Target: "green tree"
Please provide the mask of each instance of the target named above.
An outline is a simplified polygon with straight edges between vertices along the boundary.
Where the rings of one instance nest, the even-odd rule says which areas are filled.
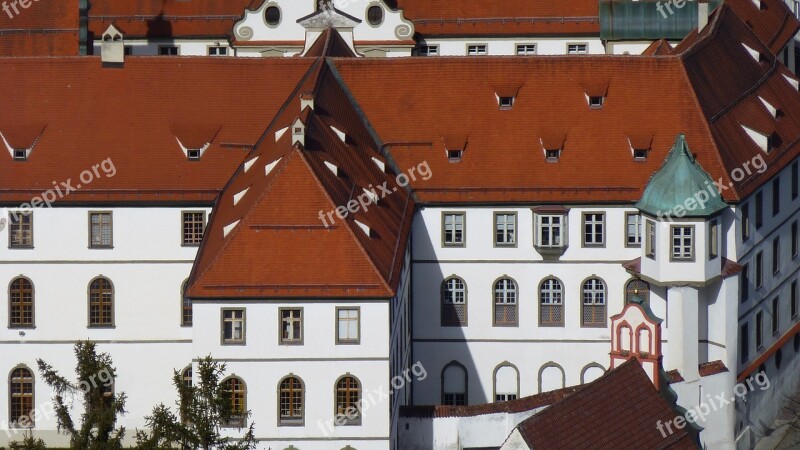
[[[254,423],[249,424],[247,431],[241,439],[234,441],[222,435],[222,428],[233,426],[241,430],[250,418],[250,411],[236,411],[233,406],[231,393],[227,388],[224,382],[226,366],[214,361],[210,355],[198,361],[196,383],[187,383],[178,371],[173,372],[173,384],[178,392],[177,414],[162,403],[153,408],[151,415],[145,417],[147,426],[150,430],[149,434],[143,431],[137,431],[136,437],[139,449],[152,450],[164,448],[203,449],[246,450],[255,449],[257,442],[254,436]]]
[[[39,371],[46,384],[53,388],[58,431],[70,435],[70,448],[84,450],[104,450],[120,448],[125,432],[124,427],[116,428],[117,416],[126,413],[124,408],[126,397],[124,393],[115,394],[113,389],[116,373],[111,357],[106,353],[97,353],[95,343],[88,341],[75,343],[74,350],[77,361],[76,368],[77,380],[74,384],[61,375],[51,366],[41,359],[37,360]],[[75,424],[70,414],[71,399],[82,396],[84,410],[79,424]]]
[[[21,442],[15,441],[10,442],[9,446],[11,450],[45,450],[46,446],[43,440],[39,438],[34,438],[31,432],[27,432],[23,435],[23,439]]]

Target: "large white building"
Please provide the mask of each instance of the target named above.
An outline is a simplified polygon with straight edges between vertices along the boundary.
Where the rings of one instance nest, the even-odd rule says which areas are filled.
[[[141,427],[152,406],[173,399],[172,369],[191,377],[191,364],[207,354],[226,364],[236,405],[251,410],[261,448],[323,449],[454,448],[503,445],[452,424],[420,435],[401,412],[403,405],[473,405],[507,401],[594,381],[610,368],[611,348],[663,369],[680,406],[690,409],[765,372],[772,387],[753,390],[699,422],[701,442],[709,448],[749,448],[778,414],[783,396],[799,388],[800,316],[798,301],[800,82],[781,61],[800,24],[780,0],[763,0],[761,10],[748,1],[722,5],[672,51],[660,41],[641,55],[616,55],[598,37],[597,55],[550,55],[537,40],[537,55],[520,57],[360,58],[358,53],[397,57],[435,44],[443,56],[450,39],[418,41],[401,28],[436,24],[411,20],[382,2],[313,11],[313,3],[253,2],[234,25],[236,55],[302,54],[293,58],[175,58],[126,55],[125,45],[159,48],[156,38],[129,41],[132,18],[88,18],[103,25],[97,57],[3,58],[0,71],[7,82],[7,107],[0,110],[0,135],[9,155],[0,159],[0,206],[7,208],[0,246],[0,278],[8,282],[7,328],[0,331],[8,387],[0,390],[0,446],[21,436],[29,410],[36,410],[32,431],[55,445],[66,442],[49,411],[51,392],[35,371],[38,357],[67,374],[74,366],[72,343],[89,338],[112,356],[120,374],[115,389],[128,393],[127,413],[120,421],[130,430]],[[638,328],[613,327],[610,320],[630,302],[643,302],[662,322],[659,346]],[[270,26],[286,28],[284,43],[271,42]],[[174,22],[198,28],[226,18]],[[381,21],[369,27],[371,6],[381,7]],[[505,419],[511,429],[528,416]],[[197,35],[182,50],[205,40]]]

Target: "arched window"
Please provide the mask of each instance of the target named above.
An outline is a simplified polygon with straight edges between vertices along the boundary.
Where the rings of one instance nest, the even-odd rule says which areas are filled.
[[[442,372],[442,405],[467,405],[467,372],[463,365],[455,361],[446,365]]]
[[[443,282],[442,287],[442,298],[441,321],[441,326],[467,326],[467,300],[465,283],[462,279],[455,277],[450,277]]]
[[[193,386],[193,372],[191,364],[190,366],[186,367],[181,373],[181,379],[185,387],[190,388]]]
[[[9,382],[9,393],[10,405],[9,418],[12,426],[24,428],[32,428],[34,424],[34,380],[32,372],[26,367],[17,367],[11,371]]]
[[[517,399],[519,395],[519,376],[518,371],[515,366],[507,362],[501,364],[495,369],[494,378],[494,383],[495,401],[498,402],[513,400]]]
[[[188,279],[182,285],[181,293],[182,305],[182,311],[181,322],[182,326],[192,326],[192,304],[190,299],[186,295],[186,290],[188,286]]]
[[[281,381],[279,387],[279,425],[303,425],[304,403],[304,394],[303,383],[300,378],[293,376],[288,376]]]
[[[518,321],[517,306],[517,285],[511,278],[501,278],[494,284],[494,325],[499,326],[517,325]]]
[[[34,327],[34,292],[32,282],[26,278],[18,277],[11,282],[9,290],[9,322],[10,327]]]
[[[630,303],[636,299],[640,299],[640,302],[645,304],[649,302],[650,287],[648,283],[640,279],[636,278],[628,282],[626,286],[625,301],[626,304]]]
[[[335,423],[338,425],[360,425],[361,421],[361,412],[359,404],[361,397],[361,387],[359,382],[354,376],[346,375],[338,380],[336,386],[336,418]]]
[[[606,326],[606,291],[604,282],[598,278],[590,278],[583,283],[582,290],[582,326]]]
[[[543,280],[540,286],[540,325],[545,326],[564,326],[563,303],[563,287],[561,282],[554,278],[548,278]]]
[[[565,388],[565,373],[562,367],[553,361],[546,363],[539,369],[539,393]]]
[[[244,425],[244,421],[246,408],[246,386],[243,380],[237,377],[229,377],[223,384],[224,389],[230,397],[231,405],[231,418],[227,425],[230,427],[241,427]]]
[[[89,327],[113,326],[113,288],[110,280],[101,277],[91,281],[89,292]]]

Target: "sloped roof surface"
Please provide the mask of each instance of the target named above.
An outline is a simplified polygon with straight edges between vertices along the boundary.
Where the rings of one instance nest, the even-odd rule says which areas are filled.
[[[608,372],[576,393],[521,422],[517,428],[530,448],[539,449],[555,448],[596,450],[617,449],[699,449],[687,427],[681,429],[673,428],[674,433],[668,433],[665,438],[655,425],[673,420],[678,416],[675,410],[661,396],[636,360],[631,360]]]
[[[30,2],[27,9],[16,3],[17,13],[10,6],[12,2],[8,2],[8,13],[0,8],[0,56],[63,56],[78,55],[80,39],[79,32],[79,13],[78,2],[56,1]]]

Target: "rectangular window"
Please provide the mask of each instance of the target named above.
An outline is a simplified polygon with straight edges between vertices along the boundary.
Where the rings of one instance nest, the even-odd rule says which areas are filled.
[[[763,283],[763,252],[759,252],[756,254],[755,269],[755,285],[756,289],[761,288]]]
[[[303,344],[303,310],[300,308],[287,309],[281,308],[279,311],[281,319],[281,333],[280,344]]]
[[[159,55],[164,56],[175,56],[179,54],[179,51],[177,46],[163,46],[159,47]]]
[[[648,220],[645,222],[646,226],[646,244],[645,253],[648,258],[654,259],[656,255],[656,247],[655,226],[655,222]]]
[[[798,221],[794,221],[791,226],[791,252],[792,258],[798,257],[798,247],[800,246],[800,242],[798,242],[799,237],[798,234]]]
[[[694,260],[694,241],[693,236],[694,226],[671,226],[672,244],[671,261],[690,261]]]
[[[583,228],[584,246],[604,246],[604,213],[583,213]]]
[[[741,236],[743,242],[748,240],[750,236],[750,218],[749,203],[743,203],[741,209],[742,207]]]
[[[184,211],[182,214],[182,230],[183,232],[182,245],[187,246],[193,246],[200,245],[202,239],[205,226],[205,212],[201,211]]]
[[[360,329],[359,318],[359,309],[355,308],[337,308],[337,343],[342,344],[355,344],[359,343],[360,337],[359,333]]]
[[[559,248],[565,246],[566,224],[566,216],[562,215],[538,215],[537,240],[539,247],[550,248]]]
[[[520,56],[532,55],[536,55],[536,48],[535,44],[516,44],[516,54]]]
[[[780,213],[780,178],[776,177],[772,183],[772,215],[775,216]]]
[[[443,397],[443,405],[454,406],[462,406],[466,404],[466,395],[462,393],[444,393]]]
[[[418,48],[418,54],[421,56],[437,56],[439,53],[439,49],[438,45],[420,45]]]
[[[516,213],[495,213],[494,217],[495,219],[495,246],[516,246]]]
[[[760,229],[763,224],[763,192],[757,192],[755,199],[755,223],[756,229]]]
[[[772,319],[771,323],[772,327],[772,334],[774,335],[778,333],[779,329],[779,297],[775,297],[772,302]]]
[[[587,44],[568,44],[567,49],[567,53],[570,54],[586,54],[587,52]]]
[[[798,315],[798,290],[797,281],[792,281],[790,288],[790,309],[792,319],[796,319]]]
[[[798,197],[798,192],[800,180],[798,180],[798,163],[796,160],[791,166],[791,199],[793,200]]]
[[[111,248],[113,244],[113,235],[112,212],[93,212],[89,214],[90,218],[90,248]]]
[[[741,363],[744,364],[749,358],[749,336],[748,323],[741,324],[739,341],[740,343],[740,351]]]
[[[9,248],[33,248],[33,229],[32,225],[33,217],[33,211],[28,211],[26,212],[20,211],[9,213]]]
[[[640,247],[642,238],[641,236],[642,228],[642,216],[638,213],[626,213],[626,247]]]
[[[773,250],[772,259],[772,270],[773,274],[777,274],[780,269],[780,237],[778,236],[773,239],[772,252]]]
[[[222,344],[245,344],[245,309],[222,309]]]
[[[208,50],[208,55],[211,56],[227,56],[228,52],[228,48],[226,47],[209,47]]]
[[[443,230],[442,228],[443,242],[443,246],[462,247],[465,245],[465,213],[444,213],[443,216]]]
[[[749,267],[746,263],[742,267],[740,278],[740,288],[741,302],[746,302],[749,298],[749,289],[750,285],[749,276]]]
[[[133,47],[129,45],[125,45],[124,48],[124,55],[127,56],[131,56],[133,53]]]
[[[484,44],[478,44],[476,45],[468,45],[467,50],[467,54],[470,56],[480,56],[487,55],[487,46]]]
[[[709,240],[708,244],[709,260],[715,259],[718,255],[719,226],[717,221],[715,220],[710,222],[709,227]]]
[[[756,325],[755,323],[756,331],[756,349],[759,350],[763,347],[763,315],[760,310],[755,317]]]
[[[498,402],[503,402],[517,399],[517,395],[513,394],[496,394],[496,398],[495,401]]]

